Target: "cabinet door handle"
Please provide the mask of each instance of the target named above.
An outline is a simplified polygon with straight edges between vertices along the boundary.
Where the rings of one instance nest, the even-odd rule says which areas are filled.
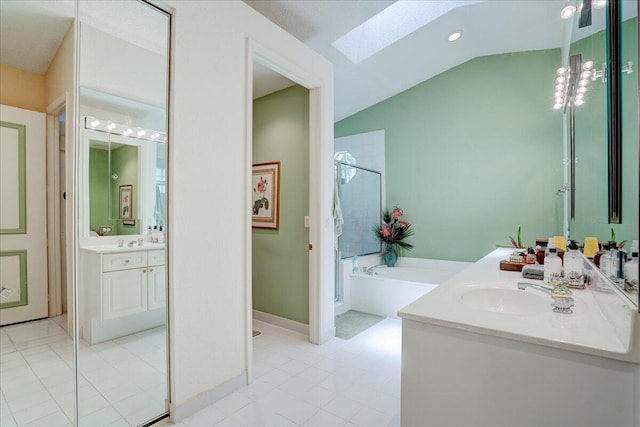
[[[124,262],[126,264],[127,264],[131,261],[129,259],[125,259]]]
[[[145,273],[146,273],[147,269],[143,269],[142,272]]]
[[[153,272],[153,268],[151,268],[150,267],[149,272]]]

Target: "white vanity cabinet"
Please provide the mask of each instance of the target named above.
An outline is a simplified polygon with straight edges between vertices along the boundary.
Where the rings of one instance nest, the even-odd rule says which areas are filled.
[[[166,284],[165,251],[154,246],[135,246],[131,248],[105,247],[85,247],[81,252],[80,274],[81,292],[80,298],[85,302],[81,321],[83,339],[92,344],[127,335],[165,324]]]
[[[148,261],[147,282],[148,308],[149,310],[166,306],[166,283],[165,252],[163,251],[154,251],[149,253]]]

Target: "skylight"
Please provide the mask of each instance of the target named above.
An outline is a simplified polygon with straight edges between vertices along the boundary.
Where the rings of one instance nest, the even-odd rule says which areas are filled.
[[[357,64],[450,11],[459,7],[481,2],[486,0],[436,0],[424,1],[400,0],[383,10],[332,43],[333,46],[354,63]]]

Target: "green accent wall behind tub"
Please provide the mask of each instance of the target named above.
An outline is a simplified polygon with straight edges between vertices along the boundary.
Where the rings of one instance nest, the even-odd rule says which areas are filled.
[[[406,220],[415,226],[415,235],[410,241],[415,247],[408,255],[413,257],[470,261],[475,261],[495,248],[495,244],[508,244],[508,236],[514,236],[521,224],[524,242],[533,244],[536,237],[553,235],[561,233],[562,199],[555,192],[563,184],[562,163],[562,113],[553,109],[553,87],[556,69],[561,61],[559,49],[476,57],[335,124],[335,137],[384,129],[386,137],[386,207],[400,206],[404,211]]]
[[[304,228],[304,216],[308,215],[309,199],[309,91],[298,85],[254,100],[253,107],[253,163],[280,161],[280,209],[279,230],[253,229],[253,305],[254,309],[305,324],[309,324],[309,255],[308,250],[309,236],[308,229]]]

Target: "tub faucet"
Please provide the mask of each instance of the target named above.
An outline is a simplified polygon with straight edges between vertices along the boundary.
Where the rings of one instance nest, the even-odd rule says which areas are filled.
[[[516,287],[520,290],[524,290],[529,287],[540,290],[550,295],[553,299],[553,311],[559,313],[571,314],[573,312],[571,308],[574,304],[574,298],[571,297],[572,293],[566,286],[560,286],[550,287],[532,283],[522,282],[518,282]]]
[[[368,275],[372,275],[374,274],[374,270],[379,267],[386,266],[386,264],[379,264],[377,265],[376,265],[364,268],[363,272]]]

